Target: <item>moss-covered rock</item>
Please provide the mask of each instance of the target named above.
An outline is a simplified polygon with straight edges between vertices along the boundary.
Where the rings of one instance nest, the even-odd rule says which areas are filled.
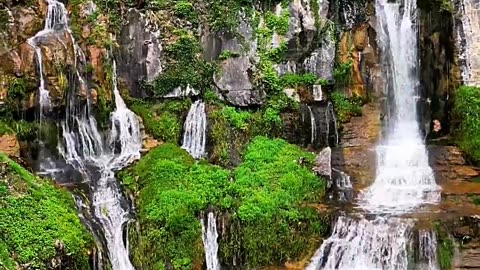
[[[244,161],[234,172],[201,162],[196,162],[187,152],[172,144],[165,144],[153,150],[143,158],[136,165],[121,173],[124,184],[139,197],[136,201],[139,212],[137,218],[139,224],[136,228],[132,226],[130,236],[134,264],[143,269],[162,269],[170,267],[174,269],[189,269],[203,262],[203,251],[200,218],[203,212],[212,207],[230,220],[225,224],[227,232],[222,235],[220,242],[220,258],[224,265],[231,265],[235,256],[244,267],[255,268],[271,265],[281,265],[287,261],[295,261],[311,254],[318,245],[319,239],[328,229],[327,215],[316,211],[314,206],[322,201],[325,189],[325,181],[315,176],[312,170],[314,156],[282,140],[274,140],[263,137],[256,137],[243,154]]]
[[[1,269],[16,269],[15,264],[30,268],[41,269],[89,269],[89,252],[92,245],[92,238],[81,223],[76,213],[72,197],[65,191],[57,187],[47,179],[42,179],[35,176],[15,162],[0,153],[0,265]]]

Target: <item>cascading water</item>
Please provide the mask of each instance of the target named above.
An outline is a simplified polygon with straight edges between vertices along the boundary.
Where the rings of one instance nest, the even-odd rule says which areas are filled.
[[[59,123],[63,139],[58,146],[58,150],[64,161],[82,176],[82,182],[88,185],[90,204],[85,203],[81,196],[74,196],[79,210],[89,212],[88,218],[82,214],[83,220],[88,221],[89,228],[99,227],[100,237],[105,239],[109,259],[114,270],[125,270],[134,269],[129,259],[127,250],[123,241],[123,226],[128,220],[128,204],[122,195],[114,174],[134,160],[140,157],[141,142],[140,125],[136,115],[127,108],[117,88],[116,71],[116,64],[113,60],[113,90],[115,98],[116,109],[111,116],[111,130],[107,132],[102,132],[98,130],[97,122],[92,114],[93,107],[91,94],[87,92],[86,98],[81,93],[82,89],[86,89],[86,85],[79,71],[78,63],[76,58],[83,55],[71,34],[67,21],[67,12],[63,4],[54,0],[49,0],[45,28],[28,42],[35,48],[40,74],[40,95],[39,104],[42,116],[44,106],[49,105],[48,90],[46,90],[42,70],[42,61],[40,49],[37,45],[37,40],[41,39],[44,35],[58,31],[67,31],[72,39],[74,50],[76,75],[67,94],[65,119]],[[51,168],[47,172],[60,171],[63,168]],[[55,166],[56,163],[46,160],[49,166]],[[71,171],[63,176],[72,177]],[[103,268],[101,259],[97,267]],[[95,230],[94,235],[99,239]],[[102,257],[101,253],[97,256]]]
[[[219,248],[217,240],[218,239],[218,235],[216,223],[216,218],[214,212],[208,212],[207,222],[203,219],[201,220],[202,226],[202,238],[204,246],[206,262],[206,266],[207,270],[220,270],[220,264],[218,258],[218,248]]]
[[[43,71],[43,65],[41,48],[38,46],[38,42],[45,36],[51,33],[56,30],[64,30],[67,26],[67,12],[65,7],[63,3],[58,2],[54,0],[48,0],[47,2],[48,6],[44,29],[39,32],[34,36],[27,40],[28,44],[34,48],[38,70],[40,84],[39,87],[39,96],[40,116],[43,116],[44,108],[48,108],[50,105],[50,98],[48,89],[46,89],[44,76]]]
[[[205,103],[200,100],[198,100],[192,104],[192,105],[187,116],[184,126],[184,132],[182,148],[188,151],[195,159],[199,159],[205,157],[206,140],[206,136],[207,120],[205,108]]]
[[[386,137],[377,148],[377,175],[374,183],[359,195],[359,208],[373,214],[368,218],[339,216],[331,237],[324,242],[313,258],[307,270],[328,269],[408,269],[414,263],[414,269],[437,269],[435,253],[436,247],[435,233],[429,231],[420,235],[420,262],[410,262],[408,252],[413,239],[414,220],[394,216],[413,211],[424,204],[436,204],[440,199],[440,190],[435,181],[432,170],[428,164],[428,157],[420,133],[417,118],[415,97],[418,84],[415,71],[417,60],[416,0],[404,0],[403,5],[386,0],[377,0],[376,5],[379,33],[379,43],[389,62],[394,101],[392,119],[390,119]]]
[[[309,106],[307,106],[310,116],[311,121],[310,119],[311,127],[310,125],[311,131],[311,144],[314,145],[316,139],[317,133],[317,128],[316,124],[315,115],[314,115],[311,107]]]

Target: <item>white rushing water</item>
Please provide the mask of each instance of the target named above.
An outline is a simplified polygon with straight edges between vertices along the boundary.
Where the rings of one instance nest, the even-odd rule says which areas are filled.
[[[86,89],[86,85],[77,67],[78,63],[76,57],[82,57],[83,53],[75,42],[67,23],[67,10],[63,4],[54,0],[48,0],[48,10],[44,29],[28,41],[35,48],[40,74],[39,100],[42,116],[42,108],[50,105],[48,91],[45,86],[42,68],[43,63],[40,49],[36,43],[46,35],[60,31],[68,31],[74,47],[75,65],[77,69],[75,73],[76,77],[68,92],[65,119],[58,124],[62,131],[63,140],[59,143],[58,148],[60,154],[64,160],[83,176],[83,181],[88,184],[90,191],[90,211],[93,217],[93,222],[100,227],[107,246],[110,262],[114,270],[129,270],[134,268],[129,260],[127,249],[123,241],[123,228],[128,219],[128,204],[123,197],[114,175],[116,171],[126,166],[136,159],[140,158],[141,140],[140,125],[136,115],[127,108],[117,88],[116,71],[116,65],[113,60],[113,85],[116,109],[111,116],[111,130],[106,133],[99,131],[96,120],[92,114],[92,96],[88,92],[86,100],[82,100],[81,89]],[[81,208],[87,208],[86,204],[76,197],[77,205]],[[54,172],[58,168],[49,168]]]
[[[43,71],[43,64],[41,48],[38,45],[39,40],[43,37],[51,33],[56,30],[64,30],[67,26],[67,12],[65,7],[63,3],[53,0],[47,0],[47,12],[45,22],[44,29],[39,32],[34,36],[28,39],[27,43],[34,48],[38,70],[40,84],[39,87],[39,98],[40,114],[42,117],[44,108],[48,108],[50,105],[50,97],[49,92],[45,85],[45,81]]]
[[[377,170],[375,182],[360,194],[358,200],[359,208],[374,215],[369,218],[340,216],[335,226],[331,237],[324,242],[313,258],[306,270],[329,269],[358,270],[387,269],[422,269],[429,270],[438,269],[436,262],[436,244],[435,233],[430,231],[420,232],[417,243],[413,248],[415,220],[395,217],[395,215],[414,211],[423,205],[439,203],[440,197],[440,188],[436,185],[432,169],[429,167],[427,152],[421,136],[418,123],[415,97],[419,83],[416,77],[417,51],[416,0],[404,0],[402,4],[393,3],[389,0],[376,0],[376,10],[379,32],[379,44],[389,62],[394,100],[392,117],[389,122],[387,134],[381,144],[377,146]],[[420,250],[421,255],[418,261],[409,261],[408,251],[413,249]]]
[[[202,238],[204,246],[206,265],[207,270],[220,270],[220,264],[218,258],[218,248],[219,248],[217,240],[218,239],[218,235],[216,223],[216,218],[214,212],[208,213],[207,222],[203,219],[201,223],[202,225]]]
[[[337,196],[337,200],[343,202],[350,201],[353,196],[353,186],[350,179],[350,176],[343,172],[335,169],[334,168],[331,170],[335,171],[337,175],[335,176],[334,181],[336,188]]]
[[[190,153],[195,159],[199,159],[205,157],[206,141],[207,117],[206,118],[205,104],[202,100],[196,100],[192,105],[188,113],[184,126],[184,131],[182,147]]]

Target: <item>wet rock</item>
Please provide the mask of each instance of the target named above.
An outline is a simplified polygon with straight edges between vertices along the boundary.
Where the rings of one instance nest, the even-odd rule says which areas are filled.
[[[300,97],[296,90],[291,88],[287,88],[285,89],[284,90],[284,91],[287,96],[288,97],[293,100],[297,102],[300,102]]]
[[[350,178],[357,183],[357,187],[362,187],[367,186],[374,181],[376,170],[376,154],[375,147],[380,135],[382,123],[380,119],[381,115],[380,103],[377,100],[364,106],[362,110],[362,116],[353,117],[350,122],[343,125],[343,129],[340,141],[340,147],[335,148],[332,155],[332,166],[343,171],[352,177]]]
[[[331,180],[332,174],[332,163],[331,161],[332,151],[330,147],[326,147],[316,156],[315,161],[315,166],[313,169],[316,174],[322,176],[326,177]]]
[[[322,40],[319,48],[315,49],[303,62],[303,66],[306,72],[313,73],[319,77],[323,79],[329,80],[333,80],[333,72],[335,61],[336,49],[334,37],[328,31],[325,36]]]
[[[232,104],[238,106],[245,106],[258,105],[262,104],[264,95],[263,91],[254,89],[250,79],[250,75],[253,71],[251,69],[252,65],[248,57],[244,56],[240,57],[230,58],[222,62],[222,72],[216,75],[214,79],[216,85],[227,101]]]
[[[117,66],[119,75],[124,81],[131,94],[136,97],[144,97],[148,94],[143,92],[140,85],[142,80],[152,80],[158,76],[162,71],[162,64],[161,62],[163,51],[159,38],[159,31],[151,28],[144,15],[135,9],[130,9],[125,16],[126,23],[122,27],[120,35],[118,38],[119,47],[116,53]]]
[[[6,134],[1,136],[0,137],[0,152],[4,153],[11,157],[19,157],[20,155],[20,145],[17,139],[14,135]]]
[[[441,184],[449,182],[455,182],[468,181],[471,179],[480,175],[480,169],[472,166],[469,166],[466,161],[461,150],[457,147],[453,146],[445,146],[429,145],[428,149],[430,164],[434,170],[437,182]]]

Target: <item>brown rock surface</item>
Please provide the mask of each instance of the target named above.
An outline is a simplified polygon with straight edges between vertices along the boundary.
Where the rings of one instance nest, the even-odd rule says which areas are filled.
[[[19,157],[20,155],[20,145],[17,139],[14,135],[8,134],[4,134],[6,135],[0,136],[0,152],[4,153],[11,157]]]
[[[375,146],[378,140],[380,134],[381,124],[380,115],[381,111],[378,102],[373,102],[364,106],[362,116],[352,118],[349,123],[345,124],[343,129],[340,147],[333,149],[332,162],[332,167],[339,169],[350,175],[357,188],[361,188],[368,185],[374,180],[376,167],[376,157]]]
[[[480,176],[480,169],[472,166],[469,166],[463,156],[463,154],[459,148],[454,146],[442,146],[432,145],[428,147],[430,165],[433,168],[437,182],[443,185],[449,182],[457,182],[468,181],[475,177]]]

